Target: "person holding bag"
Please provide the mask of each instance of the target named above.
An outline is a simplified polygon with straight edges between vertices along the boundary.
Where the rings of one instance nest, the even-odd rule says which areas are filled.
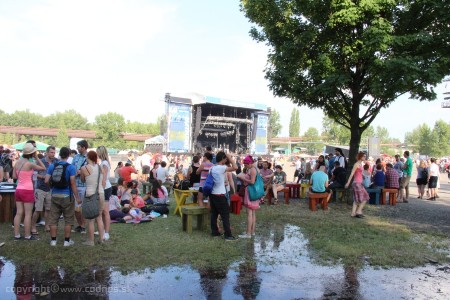
[[[256,211],[259,207],[259,201],[251,201],[249,196],[248,185],[251,185],[255,183],[257,175],[257,170],[254,164],[252,156],[248,155],[244,159],[244,169],[246,169],[246,173],[241,173],[237,176],[244,184],[246,186],[245,191],[244,201],[244,205],[247,209],[247,230],[245,234],[239,235],[240,238],[251,238],[255,235],[256,221]]]
[[[101,168],[97,163],[98,157],[96,151],[89,151],[87,154],[87,164],[80,169],[82,182],[86,183],[86,192],[85,199],[82,206],[82,213],[88,222],[88,240],[82,243],[85,245],[90,246],[94,246],[94,220],[96,220],[99,234],[100,243],[104,241],[104,226],[102,216],[102,212],[104,205],[104,187],[102,184],[103,180],[103,176]],[[96,217],[92,218],[86,214],[94,211],[94,213],[96,208],[99,214],[92,214]]]

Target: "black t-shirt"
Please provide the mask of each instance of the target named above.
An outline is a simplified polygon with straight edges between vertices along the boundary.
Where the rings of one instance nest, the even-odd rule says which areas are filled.
[[[338,167],[336,168],[335,168],[332,174],[334,175],[334,181],[338,183],[343,186],[345,186],[346,182],[346,170],[342,167]]]

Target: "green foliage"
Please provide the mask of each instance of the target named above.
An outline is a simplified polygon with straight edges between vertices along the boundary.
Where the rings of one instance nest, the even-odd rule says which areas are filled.
[[[74,110],[68,110],[62,113],[58,112],[52,114],[45,118],[46,127],[53,128],[61,128],[62,124],[66,128],[74,130],[89,130],[91,126],[89,124],[87,118],[83,117],[80,113],[78,113]]]
[[[354,159],[359,148],[362,134],[370,125],[382,108],[386,108],[401,95],[409,93],[411,98],[421,100],[434,100],[436,96],[432,87],[441,82],[444,77],[450,73],[450,34],[448,2],[440,0],[416,1],[393,0],[351,1],[245,0],[241,0],[241,9],[249,20],[257,25],[249,33],[254,39],[269,46],[268,62],[265,72],[271,89],[275,96],[286,97],[298,105],[305,105],[311,108],[321,108],[326,115],[351,131],[350,144],[350,159]]]
[[[44,122],[42,115],[30,112],[29,110],[25,110],[23,111],[15,111],[14,113],[10,114],[8,118],[6,118],[6,124],[3,125],[12,126],[35,127],[39,127],[43,126]]]
[[[280,134],[282,127],[280,120],[280,115],[278,111],[274,109],[272,109],[269,117],[268,132],[268,137],[269,141],[272,137],[276,137]]]
[[[423,155],[427,155],[436,157],[440,157],[450,155],[450,124],[449,124],[442,120],[437,120],[432,130],[427,124],[422,124],[418,126],[410,132],[405,133],[405,143],[412,145],[416,145],[416,151]]]
[[[298,109],[294,109],[291,114],[291,116],[289,126],[289,137],[299,137],[300,135],[300,122],[299,111]]]
[[[120,134],[125,126],[125,121],[123,117],[117,113],[112,112],[108,112],[108,113],[96,116],[95,120],[96,122],[95,126],[96,136],[97,139],[102,139],[101,144],[105,146],[118,149],[124,143],[123,139]]]
[[[321,138],[317,129],[313,127],[309,127],[303,136],[303,140],[308,153],[312,155],[316,155],[316,154],[321,152],[324,145],[322,142],[319,142]]]

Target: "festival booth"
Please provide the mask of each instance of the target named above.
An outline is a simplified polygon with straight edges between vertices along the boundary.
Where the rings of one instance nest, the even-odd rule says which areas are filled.
[[[144,149],[148,150],[153,153],[162,153],[166,151],[167,142],[165,138],[163,136],[159,135],[154,137],[153,137],[146,140],[145,141]]]

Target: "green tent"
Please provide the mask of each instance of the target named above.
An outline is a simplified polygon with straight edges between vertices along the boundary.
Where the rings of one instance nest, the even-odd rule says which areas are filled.
[[[41,142],[36,141],[36,148],[40,151],[45,151],[49,145]],[[20,143],[19,143],[12,145],[13,148],[17,150],[23,150],[23,148],[26,143],[27,142],[22,142]]]

